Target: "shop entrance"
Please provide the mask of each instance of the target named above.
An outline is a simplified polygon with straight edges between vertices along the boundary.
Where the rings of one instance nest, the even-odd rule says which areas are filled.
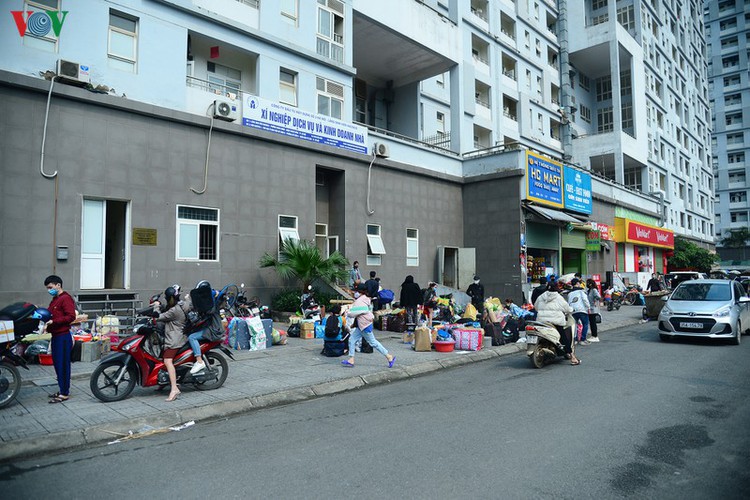
[[[129,215],[129,203],[124,201],[88,199],[84,199],[82,210],[80,289],[126,289],[129,285],[129,241],[128,237]]]
[[[575,273],[579,273],[586,274],[586,270],[585,251],[576,249],[563,248],[563,267],[562,274]]]

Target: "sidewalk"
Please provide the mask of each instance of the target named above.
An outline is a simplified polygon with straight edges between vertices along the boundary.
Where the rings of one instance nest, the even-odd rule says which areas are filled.
[[[416,352],[401,342],[401,334],[376,331],[376,336],[397,359],[394,367],[389,370],[384,357],[378,353],[356,355],[356,366],[352,369],[342,367],[340,361],[347,358],[329,358],[320,355],[322,340],[289,339],[289,344],[260,351],[233,351],[235,361],[229,360],[229,376],[223,387],[212,391],[201,392],[190,386],[182,387],[182,395],[174,402],[165,402],[168,392],[158,392],[153,388],[137,387],[126,400],[113,403],[103,403],[92,396],[89,387],[89,376],[98,363],[72,363],[72,397],[68,403],[49,405],[47,395],[58,390],[52,366],[30,365],[30,371],[20,369],[24,384],[15,403],[0,411],[0,461],[96,443],[113,441],[119,438],[166,429],[186,422],[220,418],[265,407],[285,404],[408,378],[451,367],[490,359],[525,351],[525,344],[514,344],[491,348],[489,337],[485,337],[484,348],[478,352],[456,351],[450,353]],[[599,331],[604,332],[638,323],[641,318],[641,306],[625,306],[620,311],[602,312],[603,319]]]

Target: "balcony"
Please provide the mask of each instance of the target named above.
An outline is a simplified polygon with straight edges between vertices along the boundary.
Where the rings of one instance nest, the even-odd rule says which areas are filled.
[[[259,0],[193,0],[194,5],[203,9],[206,11],[247,26],[257,29],[259,28]]]

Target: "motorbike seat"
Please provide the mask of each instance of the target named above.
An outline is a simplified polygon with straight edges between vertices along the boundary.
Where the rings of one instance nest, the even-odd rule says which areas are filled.
[[[18,302],[5,307],[0,312],[0,319],[18,321],[31,315],[36,310],[36,306],[34,304],[22,302]]]

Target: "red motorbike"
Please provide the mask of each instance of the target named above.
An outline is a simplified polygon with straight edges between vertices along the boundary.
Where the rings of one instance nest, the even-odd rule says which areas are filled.
[[[91,375],[90,388],[94,396],[104,402],[120,401],[128,397],[138,383],[143,387],[158,386],[162,388],[170,385],[166,368],[161,357],[163,349],[163,336],[159,334],[159,327],[153,318],[142,318],[134,328],[133,335],[120,342],[114,352],[104,357]],[[211,390],[221,387],[226,380],[229,368],[226,359],[214,349],[219,349],[230,358],[234,359],[232,353],[222,345],[222,340],[209,341],[202,339],[199,343],[207,368],[196,374],[191,374],[190,369],[196,360],[189,344],[184,345],[173,359],[178,383],[191,384],[198,390]],[[197,325],[193,330],[197,331],[201,325]],[[146,310],[138,312],[143,314]]]

